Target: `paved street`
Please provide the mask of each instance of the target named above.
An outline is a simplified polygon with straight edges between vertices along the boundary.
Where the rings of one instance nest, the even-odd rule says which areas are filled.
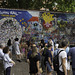
[[[16,61],[15,57],[14,59],[16,63],[16,65],[12,67],[11,75],[29,75],[28,63],[24,60],[26,59],[21,60],[23,61],[21,62]],[[72,71],[71,70],[70,75],[72,75]],[[55,72],[53,72],[53,75],[55,75]],[[42,73],[42,75],[43,75],[43,74]]]
[[[15,66],[13,66],[11,71],[11,75],[29,75],[28,64],[28,62],[27,64],[23,58],[22,62],[15,61],[17,60],[15,59],[14,58],[15,64],[16,62]]]
[[[14,64],[16,65],[12,67],[11,71],[11,75],[29,75],[29,71],[28,66],[29,68],[27,61],[26,63],[25,59],[22,59],[22,62],[20,62],[16,61],[16,59],[14,55],[14,60],[16,64]],[[70,71],[70,75],[72,75],[72,71]],[[54,71],[52,75],[55,75],[55,73]],[[42,75],[44,75],[43,73]],[[0,67],[0,69],[1,69],[1,68]],[[0,72],[0,74],[1,74],[1,73]]]

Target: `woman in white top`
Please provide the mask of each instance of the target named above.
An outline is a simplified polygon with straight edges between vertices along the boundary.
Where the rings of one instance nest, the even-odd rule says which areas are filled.
[[[15,38],[14,49],[15,49],[16,57],[19,62],[21,62],[21,54],[19,46],[19,39],[17,38]]]
[[[16,64],[15,63],[9,56],[10,53],[9,48],[7,45],[3,50],[4,55],[3,59],[3,63],[5,72],[5,75],[10,75],[11,69],[12,66]]]

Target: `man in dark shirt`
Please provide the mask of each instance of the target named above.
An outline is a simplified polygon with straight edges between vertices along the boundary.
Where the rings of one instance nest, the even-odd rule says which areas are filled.
[[[51,51],[52,45],[50,44],[48,44],[48,49],[46,51],[45,59],[46,71],[48,75],[50,75],[51,74],[53,70],[51,69],[53,69],[52,60],[52,56]]]

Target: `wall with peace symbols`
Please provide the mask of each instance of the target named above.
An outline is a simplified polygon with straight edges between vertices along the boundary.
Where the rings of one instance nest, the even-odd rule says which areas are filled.
[[[64,36],[67,37],[70,41],[70,43],[75,43],[75,37],[74,39],[75,35],[75,13],[65,13],[53,12],[39,11],[23,10],[6,9],[5,9],[0,9],[0,36],[1,34],[0,38],[0,42],[6,42],[6,44],[9,38],[13,40],[16,36],[17,37],[20,39],[23,37],[24,39],[29,40],[31,38],[38,42],[38,40],[42,39],[42,37],[45,41],[46,42],[48,41],[49,37],[53,37],[51,38],[55,39],[54,41],[58,40],[56,39],[60,39]]]

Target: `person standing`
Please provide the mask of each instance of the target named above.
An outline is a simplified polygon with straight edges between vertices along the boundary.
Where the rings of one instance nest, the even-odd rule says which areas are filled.
[[[73,60],[72,61],[72,67],[73,75],[75,75],[75,46],[71,48],[70,47],[69,55],[69,59]]]
[[[15,50],[17,61],[21,62],[21,54],[19,46],[19,39],[17,38],[15,38],[14,48]]]
[[[15,66],[15,63],[9,56],[10,53],[9,48],[7,45],[3,50],[4,55],[3,59],[4,71],[5,69],[4,74],[5,75],[10,75],[11,71],[11,68],[14,64]]]
[[[66,51],[67,55],[67,74],[70,75],[70,65],[69,54],[69,49],[70,51],[69,45],[68,45],[65,51]]]
[[[4,55],[3,51],[3,47],[4,46],[0,45],[0,60],[2,60]]]
[[[29,62],[29,67],[30,75],[35,75],[40,74],[40,65],[39,60],[40,62],[40,56],[38,55],[37,48],[35,46],[32,48],[32,52],[30,56],[29,55],[29,60],[28,64]]]
[[[12,46],[11,39],[9,39],[7,43],[7,45],[9,48],[10,54],[10,58],[12,58]]]
[[[1,43],[0,46],[0,74],[2,75],[2,74],[4,70],[3,65],[3,59],[4,55],[3,50],[4,47]]]
[[[68,42],[65,40],[63,40],[59,42],[59,51],[57,51],[61,53],[59,55],[59,68],[58,75],[67,75],[67,54],[65,50],[66,50]],[[62,50],[64,51],[60,52]]]
[[[59,48],[58,49],[59,45],[58,40],[55,45],[53,57],[55,57],[57,55]]]
[[[50,38],[48,43],[52,45],[52,50],[51,48],[52,57],[54,53],[54,43],[52,38]]]
[[[48,49],[46,50],[45,61],[44,60],[46,68],[46,73],[47,75],[51,75],[53,70],[52,57],[51,51],[52,45],[50,44],[48,44]]]

